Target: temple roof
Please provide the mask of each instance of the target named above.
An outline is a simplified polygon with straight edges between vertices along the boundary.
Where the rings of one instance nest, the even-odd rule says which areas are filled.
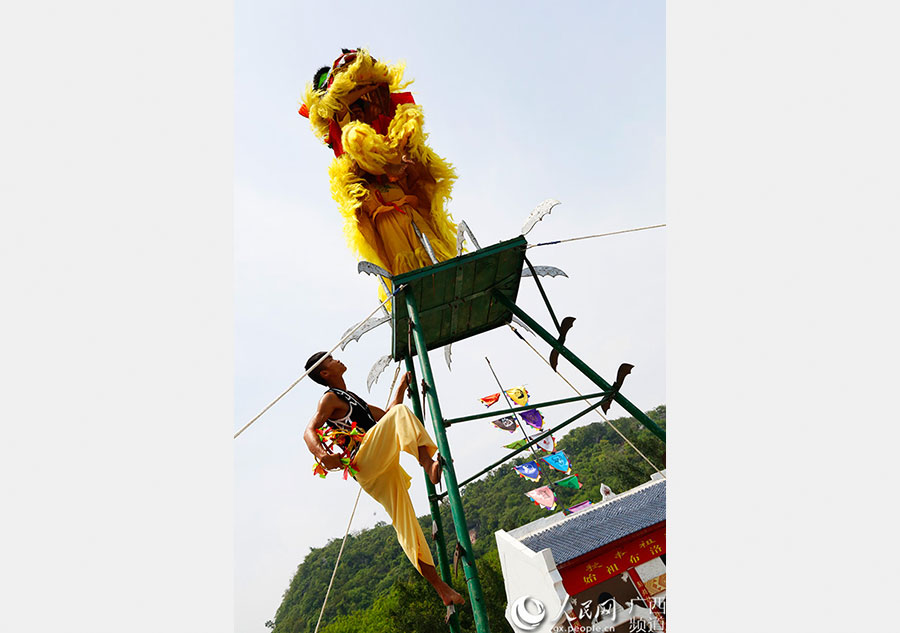
[[[549,547],[557,566],[615,541],[665,520],[666,516],[666,479],[657,479],[597,504],[587,509],[568,516],[559,514],[544,518],[509,532],[535,553]]]

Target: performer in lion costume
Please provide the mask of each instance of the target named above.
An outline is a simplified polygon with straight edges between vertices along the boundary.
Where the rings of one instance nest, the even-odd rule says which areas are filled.
[[[427,136],[423,131],[423,112],[410,93],[403,91],[412,81],[403,82],[404,64],[391,65],[375,60],[366,50],[345,50],[330,67],[324,67],[315,73],[313,82],[306,87],[300,114],[308,118],[314,133],[333,150],[335,157],[329,168],[331,192],[344,219],[344,232],[349,246],[360,258],[382,267],[394,276],[432,263],[422,242],[416,234],[414,226],[429,239],[437,261],[455,257],[456,226],[445,208],[456,176],[452,165],[439,156],[426,144]]]

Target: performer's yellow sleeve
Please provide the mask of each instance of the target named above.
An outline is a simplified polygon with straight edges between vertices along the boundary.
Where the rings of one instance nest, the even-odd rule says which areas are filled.
[[[392,145],[388,139],[374,130],[371,126],[363,122],[356,121],[348,124],[343,129],[341,141],[345,152],[351,156],[362,169],[371,174],[382,175],[386,173],[385,167],[390,164],[397,165],[401,164],[401,154],[399,148]]]
[[[397,107],[395,114],[388,128],[388,134],[391,144],[405,152],[410,145],[418,150],[425,140],[425,136],[422,130],[424,122],[424,116],[421,106],[413,104],[404,104]]]
[[[423,114],[420,106],[406,104],[399,106],[389,126],[387,135],[382,135],[369,125],[360,121],[349,122],[343,127],[341,143],[345,152],[349,154],[358,165],[371,174],[382,175],[386,173],[385,166],[390,165],[398,166],[402,164],[402,157],[410,144],[419,154],[423,140],[422,135]]]
[[[418,446],[425,446],[432,457],[437,449],[422,424],[405,405],[395,405],[366,434],[354,461],[358,472],[356,479],[365,491],[383,506],[390,516],[397,534],[398,541],[406,555],[421,574],[420,561],[434,567],[432,555],[416,516],[408,491],[411,479],[399,463],[399,456],[402,451],[418,457]]]

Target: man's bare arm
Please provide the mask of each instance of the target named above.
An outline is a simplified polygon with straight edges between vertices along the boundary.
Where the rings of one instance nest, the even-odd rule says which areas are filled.
[[[321,462],[327,468],[332,468],[340,465],[339,456],[328,454],[318,437],[316,430],[323,426],[327,420],[332,418],[336,409],[340,403],[339,397],[329,391],[320,400],[315,413],[311,419],[304,433],[304,440],[309,450],[317,461]],[[337,464],[330,463],[336,460]]]
[[[384,416],[386,412],[380,408],[374,405],[369,404],[368,406],[369,410],[373,417],[376,422],[380,420]]]
[[[410,372],[406,372],[401,379],[394,397],[390,404],[388,405],[388,409],[402,403],[410,382],[411,376]],[[376,421],[380,420],[385,415],[385,411],[373,405],[369,405],[369,409]]]

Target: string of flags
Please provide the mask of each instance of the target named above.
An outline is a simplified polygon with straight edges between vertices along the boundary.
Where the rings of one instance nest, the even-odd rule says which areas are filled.
[[[533,461],[514,467],[516,472],[521,476],[532,481],[540,481],[541,470],[537,459]],[[553,468],[562,471],[568,475],[571,471],[571,468],[563,468],[561,463],[564,459],[567,465],[567,459],[563,453],[558,453],[546,456],[539,459]],[[560,486],[579,489],[582,487],[580,483],[577,485],[571,485],[570,480],[577,481],[577,473],[553,483]]]
[[[514,466],[514,470],[520,477],[533,482],[539,482],[543,473],[540,461],[551,469],[566,474],[563,478],[525,493],[537,506],[553,511],[557,506],[558,502],[555,491],[550,486],[577,490],[581,489],[583,485],[577,473],[572,474],[572,468],[568,458],[563,451],[556,451],[556,439],[552,435],[543,438],[534,443],[545,455],[529,462]],[[518,405],[523,407],[527,405],[531,394],[524,387],[520,386],[480,398],[480,402],[489,407],[498,402],[504,393]],[[540,411],[533,408],[518,413],[518,417],[529,426],[539,431],[543,429],[544,418]],[[512,433],[521,428],[516,414],[511,414],[492,421],[493,427]],[[504,445],[504,448],[515,450],[523,448],[534,440],[525,433],[526,437]],[[584,501],[563,510],[566,515],[585,509],[591,505],[591,501]]]
[[[528,403],[529,393],[524,387],[516,387],[505,391],[506,394],[515,402],[520,406],[524,406]],[[503,393],[499,392],[480,398],[480,400],[487,408],[498,402],[502,394]]]
[[[555,438],[551,435],[537,441],[535,445],[545,452],[552,453],[556,451],[556,445]],[[521,439],[505,445],[504,448],[515,450],[523,447],[531,440]]]

